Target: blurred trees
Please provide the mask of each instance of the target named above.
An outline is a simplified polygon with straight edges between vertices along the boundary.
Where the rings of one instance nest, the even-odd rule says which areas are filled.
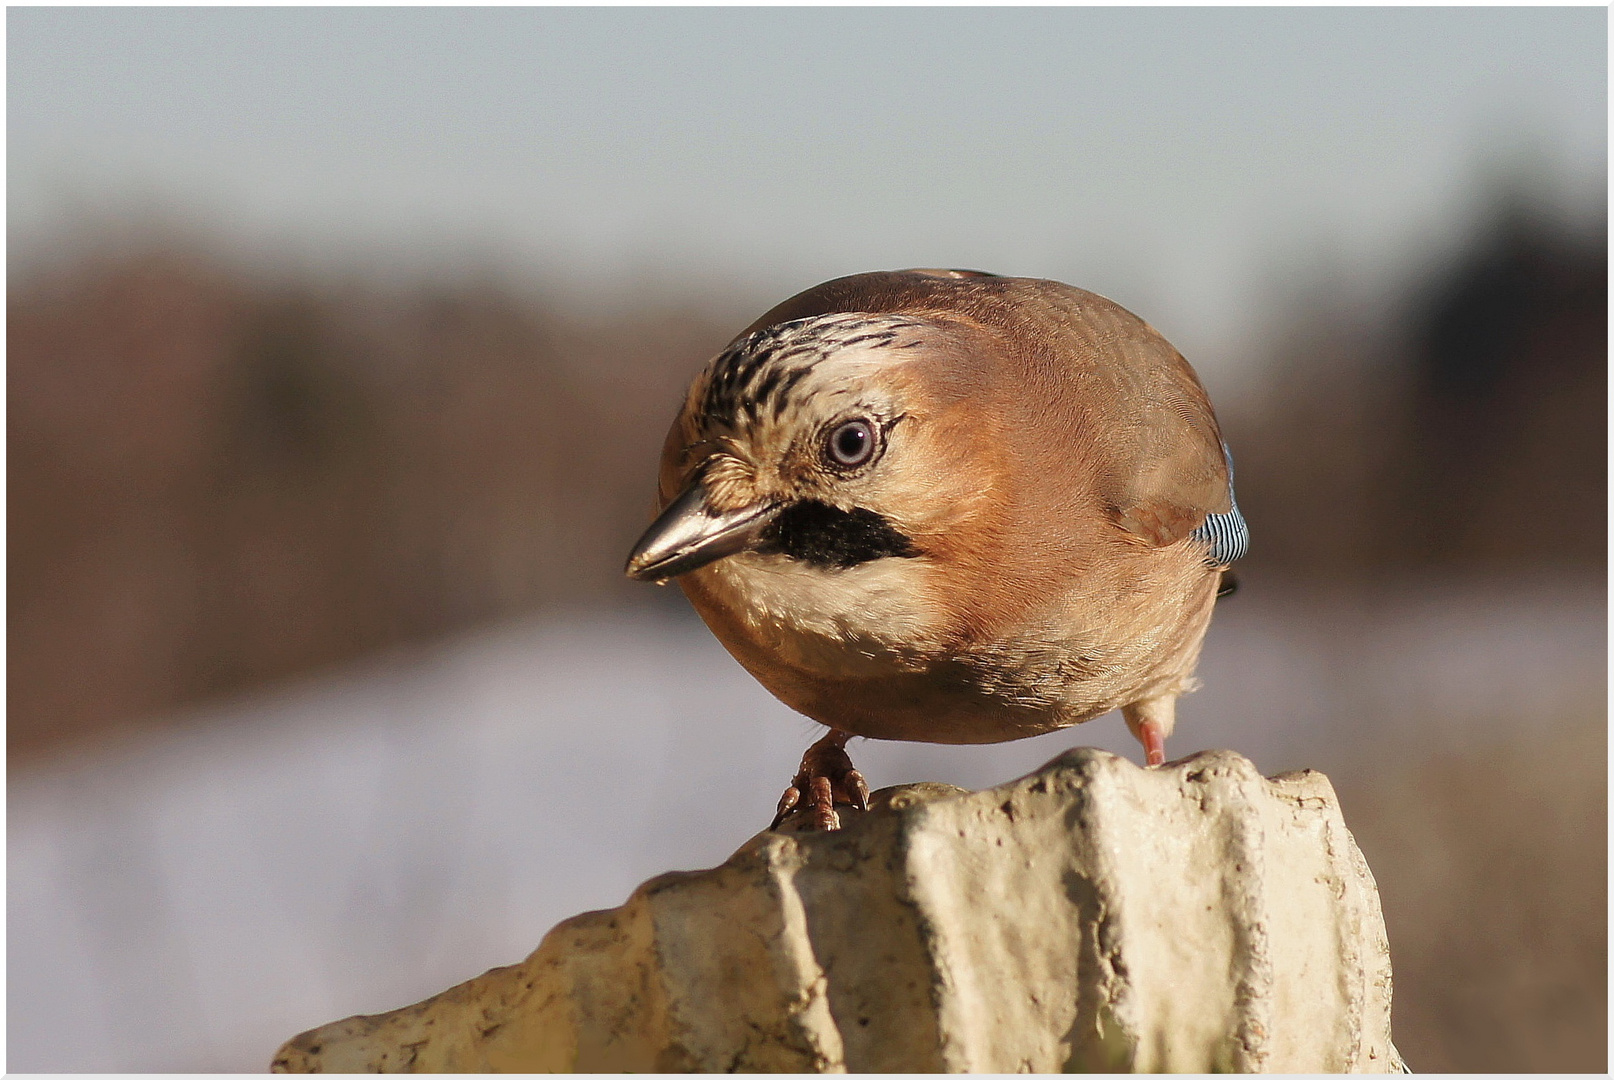
[[[1239,498],[1253,529],[1248,580],[1267,570],[1317,582],[1406,573],[1506,573],[1543,568],[1602,573],[1606,552],[1607,265],[1605,228],[1593,235],[1564,232],[1517,200],[1505,200],[1456,257],[1403,287],[1395,305],[1370,309],[1323,294],[1297,310],[1271,368],[1269,392],[1259,407],[1223,420],[1237,457]]]
[[[671,594],[624,583],[619,563],[650,510],[659,445],[689,377],[745,320],[713,317],[692,301],[622,304],[611,317],[582,319],[488,282],[390,290],[261,280],[177,249],[82,263],[68,274],[13,285],[9,311],[10,745],[15,752],[189,701],[494,618],[559,604],[654,602]],[[1255,542],[1246,577],[1348,582],[1369,575],[1544,566],[1602,568],[1605,539],[1606,240],[1565,236],[1513,205],[1451,262],[1406,287],[1395,310],[1301,308],[1270,367],[1265,406],[1224,417]]]
[[[620,583],[627,544],[649,518],[661,440],[687,380],[731,331],[683,310],[638,309],[612,322],[570,320],[486,284],[391,295],[257,282],[191,255],[151,253],[81,266],[68,277],[16,287],[9,298],[10,748],[21,750],[196,699],[538,606],[665,595]]]

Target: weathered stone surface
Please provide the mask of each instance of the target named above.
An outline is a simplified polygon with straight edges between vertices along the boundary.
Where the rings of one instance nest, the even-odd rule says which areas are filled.
[[[1391,966],[1374,880],[1345,827],[1327,778],[1313,771],[1263,779],[1248,760],[1228,752],[1205,753],[1150,771],[1098,750],[1077,749],[1018,781],[981,793],[922,784],[882,792],[868,815],[845,814],[846,829],[832,834],[762,833],[717,869],[655,877],[618,909],[582,914],[555,927],[525,963],[492,971],[405,1010],[328,1024],[286,1043],[273,1062],[276,1071],[1392,1071],[1400,1066],[1389,1039]]]

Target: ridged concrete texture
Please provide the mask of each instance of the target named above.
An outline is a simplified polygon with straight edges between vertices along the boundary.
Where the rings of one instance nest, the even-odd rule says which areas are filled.
[[[1391,965],[1374,881],[1339,814],[1331,785],[1315,771],[1263,779],[1248,760],[1228,752],[1205,753],[1150,771],[1098,750],[1078,749],[1010,785],[974,794],[930,784],[888,790],[867,815],[844,814],[841,833],[761,833],[717,869],[653,878],[618,909],[582,914],[555,927],[525,963],[493,971],[404,1010],[329,1024],[291,1040],[274,1059],[276,1071],[1168,1071],[1384,1072],[1400,1068],[1390,1041]]]

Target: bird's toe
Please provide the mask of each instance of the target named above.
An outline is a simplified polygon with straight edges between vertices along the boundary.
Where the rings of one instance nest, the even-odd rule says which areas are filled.
[[[854,767],[844,747],[851,735],[834,730],[808,749],[790,786],[781,798],[770,829],[778,829],[784,822],[801,817],[801,828],[816,831],[834,831],[842,826],[837,806],[848,806],[866,812],[869,805],[869,789],[862,774]]]

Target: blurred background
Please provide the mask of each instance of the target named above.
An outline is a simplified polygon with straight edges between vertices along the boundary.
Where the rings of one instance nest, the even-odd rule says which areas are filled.
[[[1232,444],[1255,546],[1220,610],[1170,752],[1234,747],[1270,773],[1303,766],[1328,772],[1380,885],[1395,963],[1395,1040],[1415,1071],[1602,1071],[1606,1065],[1606,11],[1602,9],[12,9],[8,11],[8,1067],[15,1071],[262,1070],[282,1039],[339,1016],[397,1008],[529,952],[561,917],[618,903],[651,874],[717,864],[766,822],[814,727],[767,696],[722,651],[676,592],[627,583],[619,567],[649,515],[659,443],[690,377],[746,322],[781,298],[833,276],[878,268],[961,266],[1060,279],[1112,296],[1159,327],[1200,370]],[[998,747],[854,746],[869,782],[1004,783],[1080,742],[1139,757],[1117,716],[1075,730]]]

